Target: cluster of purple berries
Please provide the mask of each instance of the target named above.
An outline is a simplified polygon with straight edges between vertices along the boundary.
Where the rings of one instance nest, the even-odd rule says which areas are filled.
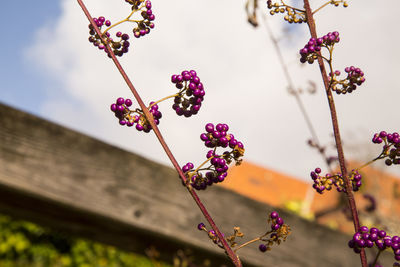
[[[185,117],[189,117],[198,113],[202,102],[204,98],[205,93],[203,85],[200,81],[200,78],[197,76],[196,71],[192,70],[189,71],[185,70],[180,74],[176,75],[172,75],[171,80],[176,86],[180,91],[174,99],[174,103],[172,107],[176,112],[180,116],[184,115]]]
[[[329,191],[335,186],[338,192],[346,192],[345,183],[343,178],[340,173],[335,175],[327,174],[324,176],[320,176],[321,170],[320,168],[316,168],[315,170],[310,173],[310,175],[314,182],[313,187],[318,193],[322,194],[325,190]],[[361,180],[362,178],[361,174],[359,174],[357,170],[352,170],[349,176],[353,191],[358,191],[362,184]]]
[[[352,239],[348,242],[348,246],[353,249],[355,253],[360,253],[362,248],[371,248],[375,245],[379,250],[384,250],[391,247],[394,253],[394,257],[396,261],[400,261],[400,237],[396,236],[390,237],[384,230],[380,230],[374,227],[370,229],[365,226],[361,226],[359,231],[354,234]]]
[[[290,232],[290,228],[288,225],[284,224],[284,220],[279,216],[278,212],[274,211],[269,214],[268,222],[271,223],[271,231],[268,232],[269,238],[262,238],[260,239],[266,243],[264,243],[259,245],[259,250],[262,252],[266,252],[267,250],[271,250],[271,246],[275,243],[279,244],[283,241],[285,241]]]
[[[129,51],[129,45],[130,47],[129,39],[129,35],[121,32],[116,32],[116,36],[120,40],[115,40],[110,37],[110,32],[105,32],[102,36],[111,47],[113,51],[116,56],[121,56]],[[88,40],[96,47],[97,47],[101,50],[103,50],[110,56],[106,46],[102,39],[95,31],[93,26],[89,23],[89,32],[90,36]],[[107,27],[111,26],[111,22],[101,15],[100,17],[93,19],[100,31],[103,25]]]
[[[335,72],[331,73],[329,78],[332,82],[331,86],[332,90],[336,92],[338,94],[343,94],[350,93],[363,83],[365,82],[365,79],[363,71],[359,68],[357,68],[353,66],[349,67],[345,67],[345,71],[347,74],[346,78],[342,80],[338,80],[336,76],[340,76],[340,71],[336,70]]]
[[[185,88],[178,93],[178,96],[175,95],[167,97],[155,103],[151,101],[148,108],[153,117],[157,126],[162,115],[158,109],[158,105],[156,104],[164,100],[175,96],[175,104],[172,106],[178,115],[184,115],[187,117],[198,113],[203,100],[204,92],[203,86],[196,74],[195,70],[183,71],[181,75],[173,75],[173,80],[178,80],[177,85],[185,86]],[[142,110],[138,109],[132,110],[128,109],[132,104],[132,100],[120,97],[111,105],[111,109],[119,120],[119,124],[131,127],[136,123],[136,129],[140,131],[148,132],[152,129],[150,123],[145,117]],[[224,166],[222,160],[217,161],[213,160],[213,164],[216,169],[222,168],[227,169],[227,166]],[[227,175],[222,172],[217,172],[217,178],[213,177],[215,183],[218,178],[220,182]],[[233,135],[230,135],[226,138],[231,138],[231,143],[235,145],[238,143],[233,137]],[[225,158],[229,159],[229,155],[222,155]],[[239,142],[239,147],[243,148],[243,144]],[[214,155],[215,159],[222,156]],[[228,128],[226,124],[225,136]],[[237,152],[231,153],[238,156]],[[212,178],[209,173],[208,178]],[[185,96],[191,97],[187,99]],[[192,167],[187,170],[190,170],[194,167]]]
[[[206,227],[204,223],[199,223],[197,227],[198,229],[198,230],[207,232],[208,235],[211,240],[220,247],[223,248],[223,244],[222,243],[216,234],[214,230],[210,229],[212,230],[207,231]],[[223,232],[222,235],[224,236]]]
[[[217,124],[215,127],[213,123],[208,123],[205,127],[206,133],[201,133],[200,138],[204,143],[206,147],[211,148],[221,147],[224,148],[228,147],[228,146],[233,149],[237,148],[242,149],[244,148],[243,144],[239,141],[235,139],[233,134],[227,134],[228,129],[229,131],[229,126],[226,124]]]
[[[132,99],[125,99],[121,97],[116,100],[116,102],[110,105],[111,110],[119,120],[119,125],[125,125],[131,127],[136,124],[135,128],[139,131],[142,131],[148,133],[152,128],[150,124],[144,115],[142,111],[137,109],[135,110],[130,110],[129,108],[132,104]],[[158,105],[151,101],[149,108],[150,113],[153,115],[155,123],[158,125],[159,121],[162,116],[161,112],[158,109]],[[133,114],[137,113],[137,115]]]
[[[385,161],[385,165],[389,166],[393,164],[397,165],[400,164],[400,137],[399,133],[395,132],[391,133],[387,133],[386,131],[381,131],[379,134],[375,133],[372,139],[372,142],[377,144],[381,144],[383,142],[385,143],[382,153],[384,157],[388,157]]]
[[[241,158],[244,154],[244,147],[242,143],[234,138],[233,134],[228,134],[229,126],[226,124],[217,124],[215,127],[213,123],[208,123],[205,127],[206,132],[200,135],[201,140],[205,142],[206,147],[213,148],[206,153],[207,160],[204,164],[210,161],[210,165],[206,168],[193,170],[195,166],[190,161],[181,168],[189,180],[191,186],[197,190],[204,190],[207,186],[224,181],[227,175],[228,165],[234,161],[238,166],[242,160]],[[218,146],[225,148],[229,146],[232,150],[223,152],[221,156],[215,152]]]
[[[152,8],[152,4],[150,0],[124,0],[128,3],[132,5],[132,10],[142,10],[141,15],[143,19],[137,22],[137,27],[133,28],[133,33],[136,38],[138,38],[147,34],[151,32],[149,31],[154,28],[154,24],[155,23],[151,22],[155,20],[155,16],[153,13]]]
[[[210,160],[211,164],[207,169],[208,171],[204,174],[197,171],[193,171],[194,166],[193,163],[189,162],[182,167],[182,171],[186,174],[186,172],[189,179],[190,177],[190,183],[192,187],[198,190],[204,190],[208,186],[210,186],[215,183],[223,182],[227,176],[227,172],[228,168],[227,161],[219,155],[215,154],[209,157],[214,157]]]
[[[320,38],[310,38],[309,42],[302,48],[299,52],[301,56],[300,61],[302,63],[308,62],[311,65],[318,56],[317,52],[321,51],[322,46],[323,47],[327,47],[328,48],[332,46],[340,41],[339,33],[336,31],[334,32],[330,32],[322,37]]]
[[[121,22],[127,21],[136,23],[138,25],[133,30],[133,35],[138,38],[147,34],[150,33],[150,29],[154,28],[154,24],[152,21],[156,18],[152,11],[152,6],[151,1],[147,0],[124,0],[128,3],[132,5],[132,11],[133,11],[129,17]],[[110,34],[107,29],[103,32],[101,37],[96,33],[94,27],[89,23],[89,35],[90,33],[89,42],[90,42],[101,50],[103,50],[111,57],[110,53],[107,48],[106,44],[110,45],[113,51],[116,56],[121,56],[129,51],[130,42],[129,41],[129,35],[125,33],[119,31],[115,34],[117,39],[112,39]],[[107,20],[102,16],[93,19],[95,23],[100,30],[104,26],[109,27],[113,27],[111,22]],[[133,20],[129,18],[137,11],[141,11],[142,20]]]

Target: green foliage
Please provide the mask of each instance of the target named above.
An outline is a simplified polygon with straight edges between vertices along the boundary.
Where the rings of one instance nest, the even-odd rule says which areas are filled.
[[[55,231],[49,230],[32,223],[24,221],[14,220],[8,216],[0,215],[0,266],[5,267],[155,267],[167,267],[168,265],[159,262],[155,263],[148,258],[136,254],[123,251],[114,247],[94,242],[78,238],[72,238]]]

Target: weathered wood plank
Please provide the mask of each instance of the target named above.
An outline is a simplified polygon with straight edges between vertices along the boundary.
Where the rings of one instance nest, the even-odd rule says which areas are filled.
[[[221,251],[210,242],[203,232],[196,231],[196,227],[199,222],[204,221],[198,209],[180,182],[174,170],[68,129],[4,105],[0,105],[0,211],[22,218],[32,220],[77,235],[118,246],[125,249],[143,253],[144,249],[154,244],[166,257],[182,247],[190,247],[200,258],[205,257],[212,261],[214,266],[229,263]],[[286,243],[265,254],[258,252],[257,245],[242,249],[239,253],[248,266],[359,266],[359,259],[346,245],[349,237],[282,211],[280,211],[287,222],[292,226],[293,232]],[[233,226],[240,226],[249,239],[266,230],[266,215],[272,208],[216,186],[199,193],[216,222],[226,234],[230,234]]]

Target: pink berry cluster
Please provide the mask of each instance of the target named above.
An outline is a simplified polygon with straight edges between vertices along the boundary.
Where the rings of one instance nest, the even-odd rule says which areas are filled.
[[[141,20],[137,22],[137,26],[133,30],[134,37],[139,38],[151,32],[149,31],[154,28],[154,24],[155,23],[151,22],[155,20],[155,16],[153,13],[152,8],[152,4],[150,0],[124,0],[128,3],[132,5],[132,10],[138,10],[138,11],[142,10],[141,13],[142,18]]]
[[[373,227],[369,229],[365,226],[361,226],[359,231],[354,234],[352,239],[348,242],[348,246],[353,249],[355,253],[360,253],[362,248],[371,248],[375,245],[380,251],[391,248],[394,254],[395,261],[400,261],[400,237],[396,236],[390,237],[384,230],[380,230],[377,228]]]
[[[126,99],[119,97],[115,103],[111,104],[110,109],[119,120],[119,124],[123,126],[124,125],[131,127],[136,124],[135,128],[139,131],[142,131],[148,133],[152,128],[150,124],[144,115],[142,111],[138,109],[134,110],[130,110],[129,108],[132,104],[132,99]],[[150,102],[149,109],[150,113],[153,115],[155,123],[158,125],[159,121],[162,116],[161,112],[158,109],[158,105],[153,102]]]
[[[382,131],[379,133],[375,133],[372,139],[372,142],[376,144],[380,144],[384,142],[383,150],[381,156],[382,154],[382,158],[387,157],[387,160],[386,158],[385,163],[388,167],[389,166],[393,164],[397,165],[400,164],[400,137],[399,133],[395,132],[391,133],[387,133],[386,131]]]
[[[214,149],[208,151],[206,155],[207,161],[201,165],[207,163],[211,164],[207,167],[194,169],[194,164],[190,162],[187,163],[181,168],[189,180],[190,185],[197,190],[204,190],[207,186],[224,181],[227,175],[228,165],[234,161],[238,166],[242,160],[241,158],[244,154],[244,147],[242,143],[234,138],[234,134],[228,134],[227,132],[229,128],[227,124],[217,124],[215,127],[213,123],[208,123],[205,127],[206,133],[200,134],[200,139],[205,142],[206,147]],[[216,151],[217,147],[227,148],[229,146],[230,150],[226,150],[221,154],[217,154]]]
[[[271,231],[268,231],[266,235],[267,236],[259,239],[265,243],[260,244],[258,249],[262,252],[266,252],[267,250],[271,250],[271,246],[275,243],[279,244],[283,241],[285,241],[290,232],[290,228],[288,225],[284,224],[284,220],[280,217],[279,216],[278,212],[274,211],[269,214],[268,223],[272,224],[271,225]]]
[[[179,116],[189,117],[193,115],[197,114],[201,106],[205,93],[203,85],[200,81],[200,79],[197,75],[196,71],[192,70],[189,71],[185,70],[180,74],[171,76],[171,82],[175,84],[176,88],[180,90],[176,97],[174,99],[174,103],[172,107]]]
[[[318,193],[322,194],[325,190],[329,191],[335,186],[338,192],[346,192],[345,183],[343,177],[339,173],[335,175],[327,174],[325,176],[321,176],[321,168],[317,168],[309,174],[314,182],[313,187]],[[361,178],[363,177],[359,174],[357,170],[353,170],[349,175],[349,177],[353,191],[358,191],[362,184]]]
[[[330,74],[331,87],[332,91],[334,91],[338,94],[343,94],[350,93],[363,83],[365,82],[365,79],[363,71],[359,68],[357,68],[353,66],[349,67],[346,67],[345,70],[346,74],[347,72],[347,76],[344,80],[340,80],[336,77],[340,75],[340,73],[339,69]]]
[[[329,48],[334,46],[334,44],[339,42],[340,40],[339,34],[336,30],[335,32],[330,32],[322,37],[320,38],[310,38],[309,42],[302,48],[299,52],[301,56],[300,61],[302,63],[309,62],[307,63],[311,64],[316,60],[318,56],[317,52],[321,51],[321,48],[324,47]]]
[[[129,35],[121,32],[116,32],[116,36],[119,40],[109,37],[111,36],[109,32],[105,32],[102,36],[111,47],[113,51],[116,56],[121,56],[129,51],[129,45],[130,47],[129,39]],[[110,56],[108,52],[105,44],[98,34],[95,31],[93,26],[89,23],[89,32],[90,36],[88,40],[96,47],[97,47],[101,50],[103,50]],[[93,19],[97,26],[101,30],[104,25],[107,27],[111,26],[111,22],[101,15],[100,17]]]
[[[208,236],[213,242],[215,244],[222,248],[224,248],[222,243],[221,241],[216,234],[214,230],[207,230],[205,224],[203,223],[199,223],[197,227],[198,229],[198,230],[207,232]],[[223,236],[225,235],[223,234],[222,234]]]

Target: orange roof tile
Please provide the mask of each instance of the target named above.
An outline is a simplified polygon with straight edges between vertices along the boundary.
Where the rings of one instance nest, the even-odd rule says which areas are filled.
[[[242,164],[231,169],[227,178],[221,185],[222,186],[253,199],[275,206],[279,206],[286,201],[291,200],[303,200],[310,185],[299,180],[293,177],[288,176],[272,170],[264,168],[248,162],[243,162]]]
[[[310,210],[314,213],[335,207],[340,202],[340,194],[335,190],[321,194],[316,193],[312,188],[310,183],[299,180],[294,177],[261,167],[248,162],[243,162],[241,165],[233,167],[229,172],[227,179],[219,185],[221,186],[258,201],[266,203],[273,206],[282,207],[290,201],[310,201]],[[363,193],[367,193],[374,196],[377,201],[377,210],[374,216],[384,218],[390,218],[391,221],[400,222],[400,178],[383,172],[368,165],[360,171],[363,177],[363,185],[360,191],[355,193],[355,198],[361,211],[370,203],[363,197]],[[353,228],[352,222],[347,221],[343,212],[339,210],[321,218],[318,221],[325,224],[331,224],[344,231],[351,232]],[[350,163],[349,166],[360,166],[361,164]],[[366,215],[362,211],[361,216]]]

